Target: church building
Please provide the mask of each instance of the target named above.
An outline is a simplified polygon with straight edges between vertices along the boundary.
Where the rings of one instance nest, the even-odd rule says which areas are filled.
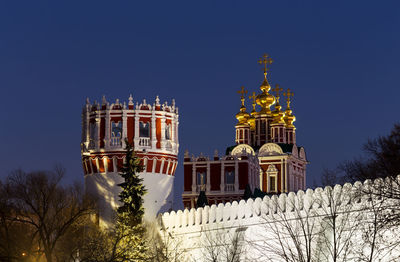
[[[184,191],[182,195],[183,203],[185,208],[191,208],[196,207],[196,202],[200,192],[204,191],[207,197],[209,205],[234,201],[242,199],[246,188],[250,188],[253,193],[257,189],[267,194],[277,194],[306,189],[306,166],[308,162],[306,158],[305,149],[296,143],[296,130],[294,123],[296,119],[291,108],[291,99],[294,94],[290,89],[282,93],[286,100],[286,109],[282,110],[280,101],[282,89],[276,84],[272,91],[267,76],[268,67],[273,61],[268,55],[264,55],[258,62],[263,65],[264,78],[260,87],[261,93],[254,92],[248,99],[252,99],[252,110],[249,114],[245,105],[245,96],[248,92],[243,87],[238,92],[241,96],[241,106],[239,111],[236,115],[238,122],[235,126],[235,145],[227,148],[225,156],[219,156],[217,151],[212,159],[202,155],[198,157],[190,157],[188,152],[185,152],[184,163]],[[275,95],[268,92],[273,91]]]

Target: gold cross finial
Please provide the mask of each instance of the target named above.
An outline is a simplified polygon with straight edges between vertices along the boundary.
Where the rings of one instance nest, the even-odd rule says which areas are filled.
[[[266,76],[267,71],[269,70],[268,65],[271,65],[273,63],[273,59],[267,54],[264,54],[263,57],[258,60],[259,65],[260,64],[264,64],[264,73]]]
[[[287,89],[287,92],[283,93],[283,95],[287,97],[286,99],[287,103],[287,107],[290,108],[290,104],[291,100],[290,102],[290,97],[293,97],[294,95],[293,91],[292,93],[290,89]]]
[[[243,105],[244,107],[244,102],[245,96],[243,96],[249,92],[243,88],[245,87],[243,86],[241,86],[241,90],[236,92],[239,94],[241,94],[242,107]]]
[[[252,96],[248,96],[250,97],[248,98],[253,100],[252,106],[253,104],[253,111],[255,111],[256,101],[256,92],[253,92]]]
[[[279,96],[280,98],[279,92],[283,91],[283,89],[278,86],[280,85],[276,84],[275,86],[276,87],[271,90],[275,92],[276,92],[276,97],[279,103]]]

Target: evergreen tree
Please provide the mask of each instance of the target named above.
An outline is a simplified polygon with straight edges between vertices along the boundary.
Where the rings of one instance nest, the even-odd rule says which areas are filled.
[[[253,195],[249,184],[247,184],[244,192],[243,198],[244,200],[248,200],[249,198],[253,198]]]
[[[205,193],[205,191],[201,190],[196,203],[196,208],[202,207],[206,207],[204,206],[208,205],[208,201],[207,197]]]
[[[120,174],[124,178],[124,182],[118,185],[123,189],[119,196],[123,205],[116,210],[118,215],[116,229],[117,236],[116,237],[120,239],[116,248],[118,261],[141,261],[146,260],[147,248],[145,244],[145,235],[146,231],[143,222],[144,211],[143,202],[143,197],[147,191],[142,183],[143,179],[139,177],[139,172],[143,171],[143,167],[140,162],[140,159],[136,156],[130,143],[126,139],[126,156],[124,165]]]

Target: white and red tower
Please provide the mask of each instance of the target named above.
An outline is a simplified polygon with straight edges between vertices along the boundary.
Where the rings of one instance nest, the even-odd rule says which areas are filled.
[[[117,100],[110,104],[103,95],[102,104],[95,102],[91,104],[88,99],[82,113],[82,137],[81,148],[86,190],[97,197],[99,208],[99,224],[106,227],[112,225],[116,208],[120,205],[118,195],[120,191],[118,184],[122,182],[122,177],[118,174],[123,164],[125,156],[125,138],[134,146],[134,150],[141,160],[145,170],[139,174],[144,180],[144,184],[148,192],[144,197],[145,219],[150,220],[155,218],[157,213],[167,211],[172,208],[174,175],[178,163],[177,158],[179,146],[178,133],[178,110],[173,99],[171,106],[166,102],[161,105],[158,96],[152,105],[144,102],[134,104],[132,96],[129,97],[128,105]]]

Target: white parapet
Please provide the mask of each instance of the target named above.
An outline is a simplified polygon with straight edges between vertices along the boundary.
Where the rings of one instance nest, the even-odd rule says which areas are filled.
[[[361,256],[370,254],[370,243],[366,239],[370,235],[366,230],[373,228],[374,217],[381,216],[387,212],[392,212],[392,207],[400,204],[400,200],[382,197],[379,193],[383,186],[395,188],[399,193],[400,176],[392,179],[359,182],[331,187],[311,189],[268,197],[252,199],[244,201],[208,206],[202,208],[165,213],[159,216],[160,234],[167,234],[180,243],[179,249],[184,253],[186,259],[194,259],[198,261],[206,261],[207,253],[212,253],[211,249],[215,246],[225,247],[235,245],[231,242],[240,231],[240,241],[245,250],[241,254],[242,258],[258,261],[285,261],[279,252],[280,249],[296,252],[296,241],[305,242],[308,233],[312,255],[320,261],[331,261],[329,253],[336,235],[340,233],[340,239],[337,245],[349,245],[337,247],[347,249],[338,255],[346,261],[357,261]],[[400,255],[399,250],[394,250],[389,247],[400,240],[398,227],[379,229],[379,247],[386,252],[376,253],[372,255],[380,261],[392,261]],[[224,252],[221,248],[213,252]],[[375,211],[379,205],[379,213]]]

